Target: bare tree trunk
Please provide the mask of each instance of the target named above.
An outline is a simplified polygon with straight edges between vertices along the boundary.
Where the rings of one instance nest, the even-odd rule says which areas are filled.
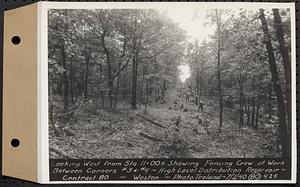
[[[161,91],[162,99],[166,98],[165,97],[166,85],[166,80],[163,80],[163,87]]]
[[[132,79],[131,100],[131,107],[133,110],[137,109],[137,88],[138,70],[138,60],[139,49],[141,41],[140,39],[138,42],[138,35],[135,29],[133,39],[133,51],[132,68]],[[136,14],[134,23],[134,27],[136,30],[138,22],[137,21],[137,16]]]
[[[221,81],[220,64],[220,44],[219,42],[218,53],[218,84],[219,100],[219,105],[220,109],[219,114],[219,132],[221,132],[223,120],[223,98],[222,94]]]
[[[140,96],[139,107],[141,108],[143,100],[143,90],[144,84],[145,72],[146,70],[144,66],[143,68],[142,75],[142,79],[140,89]]]
[[[137,76],[138,76],[137,74],[138,70],[137,57],[137,53],[136,50],[133,58],[132,71],[132,98],[131,107],[132,109],[136,109],[137,108],[136,104],[137,104]]]
[[[104,32],[101,37],[101,40],[102,46],[106,56],[107,69],[108,77],[107,82],[108,80],[108,90],[109,104],[109,108],[112,108],[113,106],[113,95],[112,97],[113,91],[113,85],[114,87],[113,82],[112,69],[111,65],[110,54],[107,48],[106,47],[105,42],[105,38],[106,32]]]
[[[255,127],[257,130],[258,126],[259,116],[260,100],[260,85],[258,88],[257,102],[256,115]]]
[[[251,123],[252,127],[254,127],[255,113],[255,98],[254,94],[255,90],[255,75],[253,75],[252,80],[252,86],[253,94],[251,99],[252,101],[252,114]]]
[[[240,75],[239,83],[240,85],[240,94],[239,103],[240,101],[239,106],[239,111],[240,117],[239,128],[242,128],[243,126],[244,117],[243,104],[243,78],[241,74]]]
[[[68,73],[66,54],[65,48],[64,41],[62,41],[60,46],[60,50],[62,58],[62,65],[65,71],[63,73],[63,77],[64,93],[63,99],[64,105],[64,110],[67,111],[68,109],[68,93],[69,89],[68,80],[67,71]],[[67,16],[67,10],[64,10],[63,14],[65,15],[63,16]],[[65,25],[64,30],[67,30],[68,25]],[[63,38],[62,40],[64,40]]]
[[[221,70],[220,66],[221,56],[221,14],[217,9],[215,10],[216,14],[217,28],[218,40],[217,59],[217,76],[218,86],[219,104],[219,132],[221,132],[223,123],[223,98],[221,80]]]
[[[116,87],[115,91],[115,95],[114,108],[118,107],[117,106],[118,98],[119,87],[119,83],[121,72],[118,74],[117,79]],[[120,71],[120,66],[119,64],[118,69]]]
[[[268,105],[269,119],[270,121],[272,117],[272,85],[270,85],[269,89],[269,93],[268,96],[269,94]]]
[[[286,88],[286,94],[287,104],[286,108],[287,116],[288,124],[287,122],[288,130],[288,135],[290,138],[291,126],[291,67],[289,55],[285,45],[283,28],[281,18],[278,9],[273,9],[274,21],[274,26],[276,33],[277,39],[279,43],[279,50],[281,54],[283,61],[283,66],[285,70]]]
[[[73,61],[73,57],[71,57],[70,62],[70,88],[71,100],[73,106],[75,101],[74,100],[75,95],[74,97],[74,74]]]
[[[53,128],[55,133],[55,135],[59,135],[60,134],[60,130],[55,126],[55,122],[53,108],[54,108],[53,103],[53,89],[50,85],[49,88],[49,122]]]
[[[91,53],[86,51],[86,58],[85,56],[86,61],[85,72],[84,87],[84,98],[86,102],[88,98],[88,82],[89,72],[89,68],[90,54],[88,53]]]
[[[199,80],[200,84],[199,88],[200,90],[199,91],[199,95],[202,96],[203,94],[203,81],[202,76],[199,76],[200,80],[200,82]]]
[[[204,96],[206,99],[207,93],[207,79],[204,79]]]
[[[99,65],[99,77],[100,91],[99,90],[100,94],[99,92],[101,99],[101,107],[104,108],[105,108],[105,93],[102,83],[101,78],[102,80],[101,76],[103,75],[104,71],[102,66],[103,66],[101,62]]]
[[[199,89],[199,73],[197,69],[196,80],[196,90],[197,96],[200,96]],[[198,103],[197,102],[197,104],[198,104]]]
[[[144,113],[147,113],[148,102],[149,94],[149,87],[148,89],[149,80],[146,80],[146,100],[145,104]]]
[[[79,87],[78,91],[80,96],[84,95],[84,83],[85,69],[82,68],[81,75],[80,74],[81,80],[80,78],[78,89]],[[83,67],[84,67],[84,65],[83,61],[81,61],[80,66]]]
[[[245,112],[247,116],[246,125],[249,125],[250,123],[250,113],[248,103],[248,98],[246,98],[245,94],[244,96],[244,106]]]
[[[56,92],[59,93],[57,94],[61,96],[62,94],[62,81],[61,80],[63,80],[63,75],[60,75],[60,79],[58,82],[57,80],[57,85]]]
[[[290,140],[287,134],[287,128],[286,117],[284,101],[281,88],[277,70],[273,49],[266,19],[264,14],[264,10],[260,8],[260,17],[265,38],[265,42],[268,54],[270,68],[274,90],[276,94],[277,98],[278,112],[279,116],[280,134],[280,139],[282,147],[282,157],[290,157]]]
[[[64,95],[63,99],[64,103],[64,110],[67,111],[68,109],[68,83],[67,68],[66,55],[65,51],[65,47],[63,43],[61,45],[62,64],[65,71],[63,73],[63,77],[64,91]]]

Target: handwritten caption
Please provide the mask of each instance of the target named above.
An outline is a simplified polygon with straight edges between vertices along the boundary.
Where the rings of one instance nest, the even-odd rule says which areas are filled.
[[[59,159],[51,159],[49,165],[50,181],[103,181],[126,180],[286,180],[290,179],[290,171],[288,161],[280,159],[103,159],[99,160],[91,159],[78,160],[74,159],[67,160]]]

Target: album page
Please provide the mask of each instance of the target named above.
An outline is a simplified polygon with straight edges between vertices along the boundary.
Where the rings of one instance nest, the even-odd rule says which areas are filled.
[[[37,7],[37,122],[38,129],[37,166],[37,182],[46,183],[203,183],[296,183],[296,89],[295,8],[294,3],[248,3],[234,2],[230,3],[186,2],[108,2],[86,3],[38,2]]]

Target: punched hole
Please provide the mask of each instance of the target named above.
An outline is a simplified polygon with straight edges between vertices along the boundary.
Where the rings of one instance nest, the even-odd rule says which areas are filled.
[[[20,145],[20,141],[17,139],[12,139],[11,141],[11,145],[14,147],[18,147]]]
[[[20,37],[18,36],[13,36],[11,41],[12,41],[13,44],[18,45],[21,41]]]

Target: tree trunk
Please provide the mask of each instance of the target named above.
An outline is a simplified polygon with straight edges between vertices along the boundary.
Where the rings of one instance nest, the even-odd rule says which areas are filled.
[[[252,127],[254,127],[255,113],[255,98],[254,94],[255,90],[255,75],[253,75],[252,80],[252,88],[253,94],[251,99],[252,103],[252,114],[251,123]]]
[[[147,78],[146,83],[146,100],[145,104],[144,113],[147,113],[148,100],[149,96],[149,88],[148,87],[149,81]]]
[[[167,128],[165,126],[158,122],[151,119],[140,114],[135,114],[138,116],[151,123],[157,126],[163,128]]]
[[[259,95],[260,91],[260,85],[258,88],[257,102],[256,115],[255,127],[257,130],[258,126],[259,116],[260,100],[260,93]]]
[[[138,49],[135,49],[133,60],[132,69],[132,95],[131,108],[133,109],[137,109],[137,105],[136,107],[137,101],[137,75],[138,77],[137,73],[138,67],[137,58],[137,54],[136,50]]]
[[[199,73],[197,69],[196,78],[196,91],[198,98],[199,96],[200,93],[199,92]],[[197,104],[198,104],[198,103],[197,102]]]
[[[59,76],[60,80],[58,81],[57,82],[57,86],[56,90],[57,94],[61,96],[62,94],[62,81],[61,80],[63,79],[63,75],[61,75]]]
[[[49,86],[49,122],[52,126],[54,130],[56,135],[59,135],[60,131],[58,129],[55,125],[55,121],[53,111],[54,106],[53,105],[53,90],[51,86]]]
[[[219,131],[220,133],[222,129],[223,117],[223,97],[221,85],[221,70],[220,66],[221,56],[221,14],[218,10],[214,10],[216,11],[216,15],[217,19],[216,18],[217,24],[217,28],[218,40],[217,59],[217,77],[218,85],[219,103]]]
[[[241,74],[240,75],[240,80],[239,78],[240,88],[240,94],[239,103],[240,101],[239,106],[239,115],[240,117],[239,128],[242,128],[243,127],[243,123],[244,119],[243,120],[244,116],[243,105],[243,78]]]
[[[114,85],[113,80],[111,76],[108,76],[108,80],[109,78],[108,83],[108,90],[109,104],[109,108],[112,108],[113,106],[113,91]]]
[[[100,94],[99,92],[101,99],[101,107],[104,108],[105,108],[105,93],[102,82],[102,76],[104,72],[102,63],[100,63],[99,66],[99,77],[100,91],[99,90]]]
[[[200,82],[199,90],[200,88],[199,92],[199,95],[202,96],[203,94],[203,81],[202,76],[199,77],[200,79],[199,83]]]
[[[85,59],[86,59],[85,73],[84,86],[84,98],[86,102],[88,98],[88,83],[89,71],[89,67],[90,55],[88,53],[90,53],[86,51],[87,54],[86,55]]]
[[[166,85],[166,80],[163,80],[163,87],[161,91],[162,99],[166,98],[165,97]]]
[[[250,123],[250,113],[248,103],[248,98],[246,98],[245,94],[244,96],[244,106],[245,112],[247,116],[246,125],[249,125]]]
[[[207,95],[207,79],[204,79],[204,97],[208,96]]]
[[[101,40],[102,46],[106,56],[107,69],[108,79],[107,78],[108,84],[108,90],[109,104],[109,108],[112,108],[113,104],[113,95],[112,97],[113,91],[113,81],[112,70],[110,56],[108,49],[106,48],[105,41],[105,36],[106,32],[104,32],[101,37]]]
[[[221,81],[220,64],[220,43],[219,41],[218,52],[218,69],[217,73],[218,77],[218,85],[219,101],[219,105],[220,109],[219,114],[219,132],[221,132],[223,120],[223,98],[222,94]]]
[[[72,105],[74,105],[75,102],[74,97],[75,99],[74,92],[74,74],[73,61],[73,57],[71,57],[70,62],[70,81],[69,79],[70,83],[70,92]]]
[[[145,73],[146,69],[147,68],[143,67],[142,75],[142,79],[140,89],[140,96],[139,107],[141,108],[143,100],[143,89],[144,85]]]
[[[63,77],[64,93],[63,101],[64,103],[64,110],[67,111],[68,109],[68,94],[69,88],[68,81],[68,77],[67,72],[68,74],[67,64],[67,60],[65,48],[65,42],[63,38],[61,44],[61,51],[62,61],[62,65],[65,71],[63,73]],[[68,13],[67,10],[64,10],[63,14],[65,15],[63,16],[67,16]],[[67,23],[64,28],[65,32],[68,28]]]
[[[132,95],[131,102],[131,107],[133,110],[137,109],[137,87],[138,69],[138,58],[139,48],[141,44],[141,39],[139,42],[138,40],[138,36],[136,30],[138,23],[137,19],[137,15],[135,15],[134,25],[135,31],[134,29],[133,44],[133,51],[132,68],[132,82],[131,97]]]
[[[284,101],[281,88],[276,65],[273,49],[271,42],[270,34],[268,28],[267,22],[264,14],[264,10],[260,8],[260,17],[265,38],[265,43],[267,50],[269,62],[270,69],[272,77],[273,87],[277,97],[278,113],[279,117],[280,133],[280,138],[282,149],[282,157],[290,157],[290,140],[287,134],[287,127],[285,110]]]
[[[285,69],[286,88],[286,94],[287,104],[286,108],[287,116],[288,124],[287,122],[288,130],[288,135],[290,138],[291,126],[291,67],[289,55],[285,45],[283,28],[281,18],[278,9],[273,9],[274,19],[274,26],[276,33],[277,39],[279,43],[279,50],[281,54],[283,63],[284,71]]]
[[[78,91],[80,96],[84,95],[84,84],[85,70],[86,69],[82,68],[81,75],[80,73],[81,78],[80,76],[79,87],[78,85],[79,90]],[[81,67],[84,67],[84,64],[82,59],[80,65]]]
[[[62,63],[62,64],[65,71],[63,73],[63,77],[64,93],[63,101],[64,103],[64,110],[67,111],[68,109],[68,84],[67,67],[66,56],[64,43],[62,43],[61,46]]]
[[[114,108],[118,107],[117,106],[118,97],[119,87],[119,83],[121,72],[118,74],[117,79],[116,87],[115,91],[115,95]],[[118,65],[118,70],[120,71],[120,65]]]
[[[268,96],[269,94],[268,105],[269,119],[270,121],[272,117],[272,85],[270,85],[269,89],[269,93]]]

